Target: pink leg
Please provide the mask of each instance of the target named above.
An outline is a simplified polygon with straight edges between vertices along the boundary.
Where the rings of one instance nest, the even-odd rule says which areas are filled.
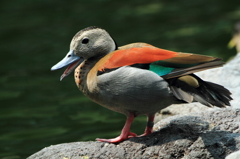
[[[154,120],[155,114],[151,115],[148,115],[148,120],[146,128],[144,132],[145,133],[139,136],[145,136],[152,133],[152,129],[154,124]]]
[[[98,139],[98,138],[95,140],[103,142],[115,143],[120,142],[132,137],[136,137],[137,135],[134,133],[130,132],[130,128],[135,116],[134,115],[132,112],[127,118],[126,122],[124,126],[120,135],[120,136],[117,137],[112,139]]]

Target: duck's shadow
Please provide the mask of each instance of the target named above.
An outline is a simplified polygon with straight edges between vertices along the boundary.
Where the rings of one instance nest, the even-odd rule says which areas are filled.
[[[187,154],[189,158],[194,157],[206,158],[210,157],[219,158],[224,158],[230,153],[240,148],[235,141],[240,140],[240,133],[232,133],[234,132],[220,130],[220,126],[204,120],[198,116],[183,116],[168,121],[166,125],[160,126],[159,130],[147,136],[143,137],[137,137],[129,139],[129,141],[137,143],[144,145],[145,149],[144,151],[153,151],[158,154],[167,154],[173,157],[179,158],[184,156]],[[234,122],[233,124],[228,126],[234,126]]]

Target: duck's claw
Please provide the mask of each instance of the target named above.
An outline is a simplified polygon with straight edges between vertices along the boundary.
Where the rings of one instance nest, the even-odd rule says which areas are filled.
[[[135,137],[137,136],[137,134],[132,132],[129,132],[128,138]]]
[[[130,132],[126,135],[122,135],[122,134],[119,136],[115,138],[111,139],[101,139],[97,138],[96,140],[98,141],[112,143],[118,143],[130,138],[138,136],[137,135],[137,134]]]

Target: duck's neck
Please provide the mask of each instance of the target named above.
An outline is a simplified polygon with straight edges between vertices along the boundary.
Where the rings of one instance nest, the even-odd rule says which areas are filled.
[[[74,79],[75,77],[75,82],[77,86],[85,95],[90,96],[90,94],[92,94],[96,93],[97,89],[97,74],[96,74],[90,79],[88,76],[88,75],[90,71],[95,65],[101,57],[97,58],[93,58],[83,61],[75,70]]]

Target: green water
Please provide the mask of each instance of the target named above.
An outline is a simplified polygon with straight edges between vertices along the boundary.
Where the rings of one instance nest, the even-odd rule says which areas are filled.
[[[229,50],[227,44],[231,37],[232,26],[240,16],[240,1],[212,0],[194,1],[190,0],[170,1],[165,0],[161,1],[127,0],[118,1],[106,0],[80,0],[76,1],[38,0],[0,1],[0,4],[0,102],[0,159],[15,159],[24,158],[50,145],[70,142],[95,140],[95,138],[109,138],[118,136],[125,121],[124,116],[99,106],[83,96],[78,90],[71,75],[60,83],[59,79],[64,70],[51,72],[50,68],[65,56],[68,51],[71,39],[76,32],[86,27],[94,25],[104,28],[113,36],[120,46],[132,42],[146,42],[165,49],[184,52],[191,52],[221,57],[225,60],[235,55],[235,49]],[[136,119],[132,128],[136,133],[141,134],[145,126],[145,116]]]

